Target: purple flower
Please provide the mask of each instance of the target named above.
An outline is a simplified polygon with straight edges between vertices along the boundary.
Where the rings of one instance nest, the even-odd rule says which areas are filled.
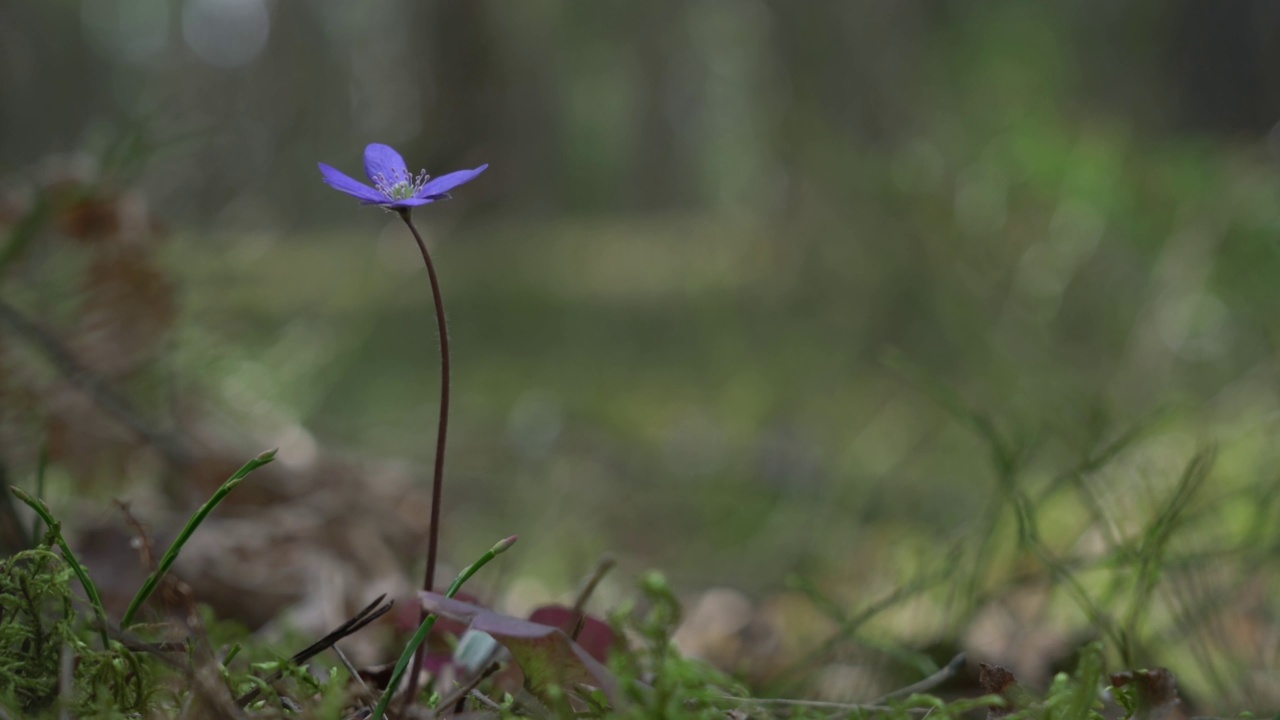
[[[401,155],[388,145],[375,143],[367,146],[364,157],[366,173],[372,183],[372,187],[353,178],[324,163],[318,164],[324,180],[329,185],[368,204],[378,205],[388,209],[406,209],[450,198],[448,191],[473,179],[487,168],[487,164],[474,169],[457,171],[432,179],[424,171],[415,176],[410,173]]]

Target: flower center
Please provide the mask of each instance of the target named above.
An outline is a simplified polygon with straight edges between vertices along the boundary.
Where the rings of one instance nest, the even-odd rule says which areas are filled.
[[[425,185],[430,177],[425,171],[420,171],[416,177],[411,175],[405,170],[397,171],[389,178],[381,173],[371,179],[375,188],[390,200],[403,200],[413,198]]]

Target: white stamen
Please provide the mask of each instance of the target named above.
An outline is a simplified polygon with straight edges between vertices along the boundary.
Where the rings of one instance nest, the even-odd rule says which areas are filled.
[[[407,170],[396,170],[390,178],[380,173],[371,178],[375,188],[390,200],[403,200],[415,197],[420,190],[426,185],[430,177],[424,170],[419,172],[416,177],[411,176]]]

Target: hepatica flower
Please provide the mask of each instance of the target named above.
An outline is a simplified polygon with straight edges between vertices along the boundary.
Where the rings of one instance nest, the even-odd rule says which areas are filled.
[[[358,199],[363,203],[376,205],[393,210],[403,210],[449,198],[449,191],[472,180],[488,168],[487,164],[473,169],[457,171],[433,178],[423,171],[415,175],[410,172],[400,154],[388,145],[375,143],[367,146],[364,156],[366,173],[372,185],[361,182],[324,163],[318,164],[325,182],[334,188]]]
[[[440,284],[429,250],[411,217],[412,208],[448,198],[450,190],[470,181],[487,169],[487,164],[473,169],[457,171],[432,179],[424,172],[412,175],[398,152],[386,144],[369,144],[364,152],[365,170],[371,185],[358,181],[324,163],[317,164],[325,182],[335,189],[359,199],[364,204],[376,205],[397,212],[414,237],[428,272],[434,304],[440,353],[440,398],[426,564],[423,590],[433,591],[440,529],[440,514],[449,411],[450,377],[449,335]],[[421,644],[415,652],[406,698],[406,706],[415,703],[425,647]],[[396,683],[390,687],[379,702],[377,717],[381,717]],[[424,606],[421,610],[420,632],[425,637],[429,614]]]

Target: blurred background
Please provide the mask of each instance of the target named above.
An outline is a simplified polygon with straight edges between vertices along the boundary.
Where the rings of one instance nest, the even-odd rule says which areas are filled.
[[[489,163],[491,169],[445,202],[415,212],[440,267],[454,350],[453,416],[445,495],[445,559],[456,568],[506,534],[523,538],[492,585],[509,599],[566,597],[604,552],[621,560],[600,605],[628,596],[637,572],[657,566],[716,631],[684,637],[685,646],[751,678],[777,680],[792,659],[822,695],[844,698],[888,684],[892,668],[929,669],[929,647],[963,646],[1041,680],[1079,638],[1101,638],[1123,663],[1170,665],[1215,710],[1279,703],[1276,548],[1280,212],[1280,6],[1262,0],[1044,3],[743,0],[557,1],[11,0],[0,5],[0,301],[0,437],[10,483],[30,484],[47,444],[49,502],[128,534],[109,498],[128,497],[161,535],[244,459],[278,444],[281,466],[226,517],[293,517],[323,487],[380,532],[392,510],[405,517],[385,577],[418,572],[437,411],[438,362],[429,288],[412,240],[395,216],[363,206],[320,183],[317,161],[361,177],[363,146],[384,141],[433,174]],[[367,542],[359,523],[343,547]]]

